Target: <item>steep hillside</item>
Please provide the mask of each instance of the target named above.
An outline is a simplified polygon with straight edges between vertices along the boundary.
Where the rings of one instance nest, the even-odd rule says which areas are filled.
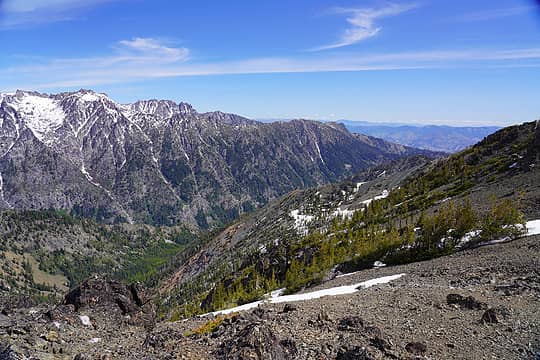
[[[512,237],[520,233],[519,227],[509,226],[523,221],[520,211],[528,218],[536,218],[540,208],[540,163],[538,142],[540,138],[537,121],[501,130],[469,149],[447,158],[433,161],[423,158],[407,159],[369,170],[338,184],[292,192],[228,228],[205,245],[190,258],[177,263],[179,267],[162,286],[162,294],[171,294],[166,303],[168,307],[179,307],[186,311],[209,310],[253,300],[277,286],[285,286],[292,290],[318,282],[338,270],[349,271],[372,265],[375,260],[398,263],[439,256],[473,244],[495,238]]]
[[[0,304],[23,295],[39,300],[62,295],[70,288],[78,284],[92,273],[105,273],[118,278],[134,281],[146,281],[156,270],[160,266],[183,249],[186,245],[200,237],[199,231],[185,227],[155,227],[147,225],[109,225],[99,224],[92,220],[76,218],[62,212],[50,211],[5,211],[0,213],[0,237],[2,241],[0,247]]]
[[[198,113],[188,104],[162,100],[148,100],[126,105],[117,104],[105,95],[86,90],[52,95],[21,91],[0,97],[0,207],[12,209],[62,209],[77,215],[113,222],[121,221],[167,225],[190,223],[206,228],[228,222],[292,190],[331,182],[375,164],[421,151],[366,136],[353,135],[340,125],[301,120],[284,123],[263,124],[235,115],[218,112]]]

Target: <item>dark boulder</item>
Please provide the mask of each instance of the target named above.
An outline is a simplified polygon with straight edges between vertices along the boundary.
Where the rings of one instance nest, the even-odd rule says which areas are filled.
[[[407,344],[406,344],[405,348],[407,352],[408,352],[415,355],[423,355],[425,354],[427,350],[427,346],[424,344],[420,342],[411,342]]]
[[[338,330],[343,331],[358,331],[363,329],[364,327],[364,323],[363,319],[357,316],[349,316],[340,320],[338,324]]]
[[[499,322],[496,309],[491,308],[489,309],[487,309],[483,314],[481,320],[481,322],[485,324],[485,323],[494,324]]]
[[[98,276],[92,276],[84,281],[78,286],[72,290],[65,296],[64,305],[73,305],[76,311],[85,308],[111,307],[120,309],[123,314],[128,314],[136,312],[143,303],[139,295],[140,292],[134,291],[133,286],[128,286],[118,281],[114,280],[105,279]]]
[[[372,360],[376,359],[364,348],[359,346],[353,346],[351,347],[344,347],[340,348],[336,356],[336,360]]]
[[[480,310],[484,309],[488,306],[485,303],[478,301],[472,296],[465,297],[461,295],[452,293],[447,295],[447,304],[452,305],[458,305],[461,309]]]
[[[106,279],[99,276],[92,276],[84,281],[66,295],[62,304],[47,313],[47,317],[51,320],[57,320],[68,317],[71,314],[76,313],[82,310],[86,312],[89,311],[93,312],[94,317],[105,319],[115,318],[119,321],[128,321],[130,324],[150,328],[155,324],[155,309],[145,289],[139,284],[126,285],[121,282],[116,280]],[[129,314],[129,318],[124,316]]]
[[[282,312],[285,313],[286,313],[298,310],[297,309],[297,307],[295,305],[288,303],[286,304],[285,304]]]
[[[275,359],[291,359],[297,354],[296,345],[292,340],[279,340],[273,331],[268,325],[259,323],[250,323],[232,338],[224,342],[223,345],[216,355],[222,359],[266,359],[270,360]]]

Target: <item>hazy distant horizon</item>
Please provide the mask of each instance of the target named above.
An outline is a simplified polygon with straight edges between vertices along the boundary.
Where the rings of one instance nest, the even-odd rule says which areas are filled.
[[[300,117],[302,118],[290,118],[286,119],[276,118],[252,118],[254,120],[267,123],[281,121],[289,121],[301,119],[308,120],[318,121],[323,122],[331,122],[348,124],[349,123],[353,125],[370,125],[385,126],[400,127],[404,126],[421,127],[437,126],[440,127],[466,127],[477,128],[481,127],[490,128],[495,128],[499,129],[505,126],[503,125],[484,124],[482,125],[469,125],[465,123],[459,125],[444,123],[428,122],[424,123],[416,122],[412,122],[406,123],[397,121],[395,122],[378,122],[366,120],[334,119],[336,120],[320,119],[310,119]],[[510,125],[517,125],[524,122],[520,122]]]

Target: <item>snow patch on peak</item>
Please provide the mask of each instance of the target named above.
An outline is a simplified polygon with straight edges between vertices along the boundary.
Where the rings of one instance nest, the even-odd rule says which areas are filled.
[[[44,141],[48,135],[56,130],[63,125],[64,120],[66,116],[62,108],[58,102],[51,98],[46,96],[33,93],[18,92],[14,102],[12,104],[19,113],[22,119],[26,125],[40,141]]]
[[[3,100],[3,99],[9,96],[13,96],[16,94],[14,93],[0,93],[0,104]]]
[[[87,93],[82,94],[80,97],[81,100],[85,102],[90,102],[99,101],[99,100],[104,98],[105,96],[101,94],[99,94],[87,92]]]

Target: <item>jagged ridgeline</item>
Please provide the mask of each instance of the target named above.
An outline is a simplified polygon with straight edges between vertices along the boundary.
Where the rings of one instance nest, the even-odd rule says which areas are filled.
[[[169,295],[164,304],[164,309],[174,309],[172,316],[210,311],[250,302],[279,287],[293,291],[316,284],[340,271],[347,272],[373,266],[375,261],[397,264],[429,259],[495,239],[516,237],[522,234],[524,218],[537,218],[540,211],[540,128],[537,121],[503,129],[464,151],[446,158],[433,161],[422,157],[413,157],[370,169],[339,183],[292,192],[228,228],[206,244],[192,257],[178,262],[178,269],[162,285],[162,292]]]
[[[162,100],[147,100],[125,105],[116,103],[105,95],[86,90],[52,95],[21,91],[0,96],[0,207],[6,209],[50,209],[65,210],[71,214],[109,222],[147,223],[157,225],[194,224],[201,228],[215,227],[226,223],[292,190],[327,183],[388,160],[425,152],[366,136],[349,133],[343,126],[302,120],[264,124],[236,115],[218,112],[198,113],[188,104]]]

